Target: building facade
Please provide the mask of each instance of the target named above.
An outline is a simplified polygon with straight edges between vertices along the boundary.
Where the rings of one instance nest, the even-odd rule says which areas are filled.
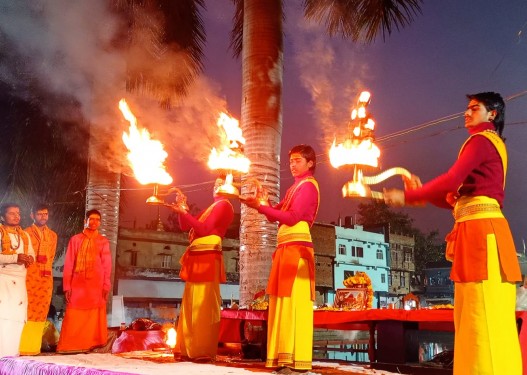
[[[139,317],[145,317],[152,318],[160,315],[160,311],[165,311],[162,316],[169,316],[169,320],[175,319],[181,300],[185,283],[179,277],[180,266],[179,261],[188,246],[188,234],[171,232],[120,228],[115,265],[115,278],[113,294],[123,296],[123,301],[130,320]],[[227,278],[227,283],[219,284],[224,306],[228,305],[231,301],[239,299],[239,283],[238,260],[239,240],[225,238],[222,243],[224,261]]]
[[[450,278],[450,273],[452,267],[450,262],[445,260],[440,262],[432,262],[427,264],[424,277],[424,287],[423,302],[428,305],[445,304],[453,304],[454,292],[454,283]]]
[[[389,251],[389,267],[390,269],[388,279],[388,295],[389,303],[394,303],[397,307],[401,307],[401,301],[404,296],[412,291],[412,283],[415,278],[415,264],[414,260],[415,242],[414,237],[390,232],[388,238],[390,250]]]
[[[364,272],[370,277],[374,293],[373,307],[378,308],[387,304],[388,286],[388,277],[390,273],[388,259],[388,245],[385,241],[384,235],[379,233],[365,231],[361,225],[355,225],[350,228],[334,226],[336,240],[335,253],[335,265],[334,269],[335,287],[332,293],[332,303],[335,296],[336,289],[344,288],[343,281],[357,272]]]
[[[334,270],[336,241],[335,230],[335,226],[331,224],[327,224],[315,223],[311,229],[311,233],[315,254],[315,277],[316,299],[315,304],[318,306],[329,303],[329,298],[333,293],[335,287]]]
[[[387,244],[385,234],[366,231],[362,226],[343,227],[330,224],[315,223],[311,230],[315,253],[316,285],[316,306],[334,303],[336,289],[345,288],[342,281],[360,271],[367,273],[371,280],[374,293],[373,308],[385,307],[390,301],[392,295],[398,296],[406,294],[410,290],[407,286],[414,268],[413,261],[413,239],[395,235],[389,236],[392,240]],[[165,321],[173,320],[177,316],[184,288],[184,281],[179,278],[180,265],[179,261],[188,246],[188,239],[186,233],[157,230],[133,229],[120,227],[114,261],[114,272],[115,276],[112,293],[121,299],[122,309],[126,312],[125,323],[141,317]],[[239,238],[234,238],[225,238],[223,242],[223,252],[227,281],[220,286],[224,307],[239,299]],[[62,289],[60,259],[57,259],[55,270],[56,292]],[[61,296],[57,293],[54,299],[56,307],[61,309]],[[234,227],[231,232],[234,237],[237,232]],[[390,265],[397,267],[395,271],[390,269]]]

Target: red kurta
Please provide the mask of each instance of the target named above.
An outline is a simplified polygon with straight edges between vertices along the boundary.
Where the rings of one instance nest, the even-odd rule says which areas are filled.
[[[405,191],[405,200],[410,203],[426,200],[441,207],[454,209],[447,201],[447,196],[464,197],[484,196],[494,199],[502,206],[504,195],[505,168],[507,164],[505,148],[499,140],[495,143],[484,135],[484,131],[494,131],[493,123],[483,123],[469,130],[471,136],[462,147],[457,160],[447,173],[439,176],[418,189]],[[498,243],[498,252],[504,280],[513,282],[521,280],[521,275],[511,234],[505,218],[492,221],[465,222],[456,225],[452,233],[447,237],[447,241],[455,241],[456,248],[451,277],[454,281],[467,282],[485,280],[487,276],[487,262],[486,239],[487,234],[495,232]]]
[[[111,256],[108,239],[98,233],[94,238],[95,244],[91,250],[97,253],[89,255],[93,261],[93,267],[88,271],[75,271],[76,265],[83,241],[86,237],[83,232],[72,237],[69,242],[64,265],[63,280],[63,286],[64,292],[71,291],[70,301],[66,308],[65,317],[62,325],[59,342],[57,348],[57,352],[86,352],[92,348],[106,344],[107,336],[106,301],[102,292],[109,292],[111,284]]]
[[[96,236],[97,253],[94,257],[95,261],[93,273],[87,277],[87,274],[74,272],[75,265],[80,248],[85,235],[80,233],[71,238],[68,245],[64,266],[63,277],[63,288],[64,292],[71,290],[71,300],[67,307],[82,309],[87,309],[106,306],[106,301],[103,297],[102,291],[109,291],[111,287],[111,273],[112,265],[111,256],[108,239],[100,234]]]

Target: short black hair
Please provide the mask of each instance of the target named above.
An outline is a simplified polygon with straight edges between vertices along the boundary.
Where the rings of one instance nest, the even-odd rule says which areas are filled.
[[[316,154],[313,148],[309,145],[304,144],[300,144],[293,147],[289,152],[289,156],[294,153],[298,153],[309,162],[310,161],[314,162],[313,163],[309,170],[313,173],[315,172],[316,166]]]
[[[20,209],[20,205],[19,205],[15,203],[5,203],[0,206],[0,216],[4,217],[8,209],[13,207],[18,208]]]
[[[493,92],[481,92],[483,93],[471,94],[467,94],[466,97],[470,100],[474,100],[483,104],[488,111],[496,110],[496,114],[495,118],[491,121],[501,137],[503,130],[505,122],[505,103],[502,97],[499,93]]]
[[[86,214],[85,218],[88,219],[92,214],[96,214],[100,217],[102,218],[102,216],[99,210],[95,209],[91,209],[86,212]]]
[[[50,207],[48,204],[44,203],[36,203],[31,209],[31,213],[35,214],[38,212],[36,211],[46,210],[50,211]]]

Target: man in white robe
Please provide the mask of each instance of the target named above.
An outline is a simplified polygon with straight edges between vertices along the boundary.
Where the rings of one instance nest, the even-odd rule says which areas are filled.
[[[0,226],[0,243],[1,247],[0,256],[0,357],[18,355],[21,335],[27,316],[26,268],[34,262],[34,251],[29,237],[20,226],[20,207],[15,204],[5,204],[0,207],[0,219],[3,225]]]

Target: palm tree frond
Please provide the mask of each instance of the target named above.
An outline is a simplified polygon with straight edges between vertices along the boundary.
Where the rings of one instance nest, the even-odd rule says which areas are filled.
[[[229,47],[233,52],[233,56],[236,58],[240,57],[242,51],[243,31],[244,7],[244,0],[231,0],[235,6],[235,13],[233,17],[233,26],[230,35],[230,39],[231,41]]]
[[[354,41],[370,43],[381,33],[384,41],[387,35],[391,35],[394,28],[398,30],[408,25],[413,21],[415,16],[421,13],[422,0],[304,0],[303,5],[306,18],[324,24],[329,35],[334,36],[339,34],[345,38],[349,37]]]
[[[324,24],[327,32],[330,36],[334,36],[341,33],[344,36],[349,36],[354,34],[354,29],[357,25],[358,13],[356,9],[358,1],[310,0],[304,0],[303,3],[305,15],[306,19],[315,21]]]
[[[352,36],[353,40],[359,41],[372,42],[377,36],[379,32],[382,32],[383,41],[387,35],[391,35],[394,28],[398,30],[408,25],[413,21],[415,16],[421,13],[421,0],[364,0],[359,8],[358,29],[354,37]]]
[[[127,45],[127,90],[150,94],[154,96],[165,106],[170,106],[174,97],[186,95],[189,86],[203,70],[203,59],[206,36],[204,25],[200,12],[205,9],[204,0],[119,0],[115,3],[116,9],[124,13],[128,19],[129,25]]]

